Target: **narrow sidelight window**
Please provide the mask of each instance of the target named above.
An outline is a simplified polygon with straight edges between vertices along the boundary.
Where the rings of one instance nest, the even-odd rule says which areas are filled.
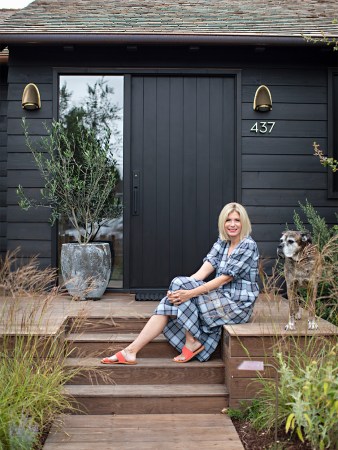
[[[119,174],[119,181],[113,196],[118,196],[123,205],[123,98],[124,76],[102,75],[59,75],[59,119],[63,121],[67,127],[71,127],[75,120],[80,120],[82,125],[95,131],[98,141],[104,134],[104,130],[108,127],[111,133],[108,160],[114,160]],[[108,218],[100,228],[94,240],[109,242],[112,253],[112,272],[109,286],[115,288],[123,288],[123,219],[122,215],[116,218]],[[76,240],[75,231],[64,219],[59,222],[58,244],[59,252],[62,243]]]

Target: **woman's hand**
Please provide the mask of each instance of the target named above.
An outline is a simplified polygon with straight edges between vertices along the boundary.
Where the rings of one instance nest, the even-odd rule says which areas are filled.
[[[175,306],[177,306],[187,301],[193,297],[193,290],[179,290],[175,291],[169,291],[167,292],[167,296],[170,302]]]

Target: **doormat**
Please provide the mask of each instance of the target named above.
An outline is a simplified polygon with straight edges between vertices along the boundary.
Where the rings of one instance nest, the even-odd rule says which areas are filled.
[[[166,295],[166,291],[150,291],[148,292],[144,291],[146,292],[137,292],[135,295],[135,300],[140,301],[159,301]]]

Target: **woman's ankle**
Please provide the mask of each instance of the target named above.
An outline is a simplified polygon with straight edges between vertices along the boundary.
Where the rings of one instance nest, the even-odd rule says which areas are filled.
[[[134,356],[136,359],[137,353],[137,352],[133,346],[131,345],[130,345],[124,349],[124,352],[129,355],[132,356]]]

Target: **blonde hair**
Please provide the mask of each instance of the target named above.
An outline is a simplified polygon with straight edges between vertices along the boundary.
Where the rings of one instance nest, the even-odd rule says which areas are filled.
[[[236,212],[239,214],[242,227],[240,235],[240,240],[250,235],[252,229],[250,220],[246,211],[244,207],[238,203],[232,202],[225,205],[222,210],[219,216],[218,222],[219,234],[221,239],[229,242],[230,238],[225,230],[225,223],[229,216],[232,212]]]

